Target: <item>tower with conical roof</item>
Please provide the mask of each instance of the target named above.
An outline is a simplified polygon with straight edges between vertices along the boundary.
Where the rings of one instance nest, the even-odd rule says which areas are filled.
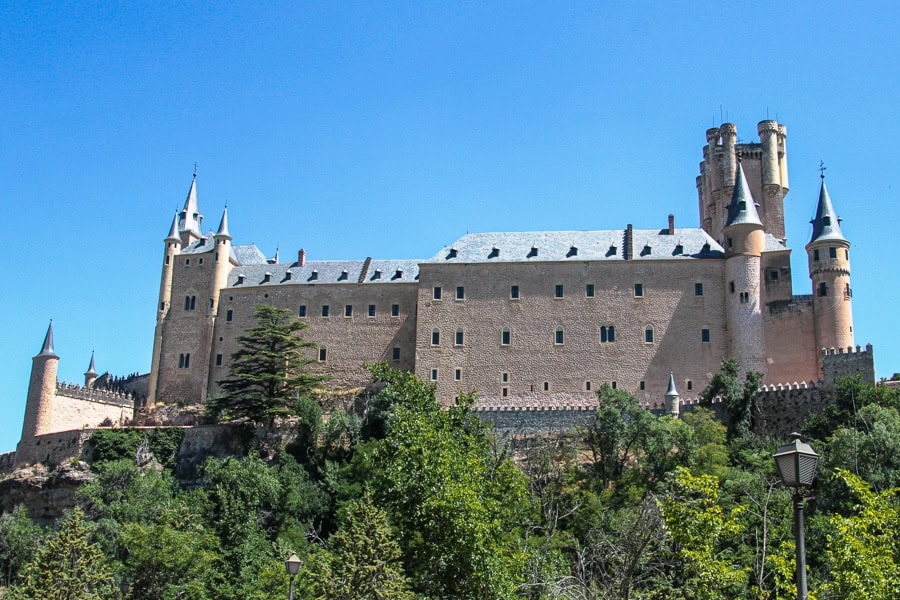
[[[680,413],[680,396],[677,391],[673,373],[671,371],[670,374],[668,388],[665,394],[665,406],[667,414],[677,418]]]
[[[176,211],[168,234],[164,241],[165,247],[157,309],[157,314],[151,363],[151,370],[148,388],[148,401],[154,403],[156,396],[162,347],[163,324],[171,306],[173,277],[176,257],[180,254],[183,242],[183,238],[179,231],[179,224],[181,220]],[[193,179],[186,205],[193,202],[193,207],[198,207]]]
[[[811,238],[806,247],[808,257],[809,273],[812,283],[815,332],[817,348],[837,348],[846,349],[854,344],[850,277],[849,242],[842,233],[839,219],[835,211],[825,183],[823,170],[820,191],[815,218],[811,221],[813,228]]]
[[[765,372],[764,344],[760,281],[761,256],[765,246],[764,227],[759,217],[755,203],[748,186],[742,165],[738,162],[731,198],[723,231],[726,252],[725,271],[726,326],[728,331],[730,355],[737,359],[742,369]]]
[[[56,390],[59,358],[55,352],[52,320],[49,325],[40,351],[33,359],[32,367],[27,396],[25,414],[20,444],[30,444],[31,439],[36,435],[46,433],[52,430],[53,407]]]
[[[199,211],[196,187],[196,172],[195,172],[186,198],[184,206],[178,218],[178,230],[183,248],[202,237],[202,229],[201,229],[203,217]]]
[[[95,368],[95,361],[94,352],[92,351],[90,362],[88,369],[84,374],[85,380],[84,386],[89,388],[92,387],[99,375]]]

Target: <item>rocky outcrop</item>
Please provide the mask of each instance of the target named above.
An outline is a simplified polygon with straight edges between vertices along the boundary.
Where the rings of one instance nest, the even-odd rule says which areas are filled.
[[[62,516],[65,511],[76,506],[76,492],[80,486],[92,480],[92,476],[88,464],[82,461],[60,465],[51,470],[40,464],[27,466],[17,469],[0,482],[0,512],[4,513],[9,512],[21,505],[26,508],[30,517],[40,523],[49,523]]]

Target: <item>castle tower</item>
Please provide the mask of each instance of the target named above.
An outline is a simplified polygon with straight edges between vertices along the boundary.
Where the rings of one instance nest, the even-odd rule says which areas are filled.
[[[812,236],[806,247],[808,257],[809,273],[812,283],[816,343],[818,348],[847,348],[854,345],[850,278],[849,243],[844,237],[840,228],[840,221],[835,212],[825,184],[823,173],[816,214],[811,222],[813,226]]]
[[[182,246],[185,247],[202,237],[202,230],[201,228],[203,217],[199,212],[196,188],[196,173],[194,173],[190,188],[183,208],[178,219],[178,229]]]
[[[765,242],[764,230],[746,180],[742,164],[738,162],[733,191],[723,232],[725,238],[726,314],[731,356],[737,359],[742,369],[765,372],[763,336],[763,323],[761,307],[760,270],[761,256]]]
[[[171,307],[172,286],[175,258],[180,253],[182,246],[182,239],[179,235],[179,217],[176,212],[168,234],[164,241],[165,245],[164,256],[157,310],[157,317],[154,338],[153,352],[151,362],[151,370],[148,388],[148,403],[152,405],[156,401],[156,397],[162,346],[163,323]],[[196,196],[194,192],[194,204],[196,207]],[[194,191],[193,181],[190,191]]]
[[[203,387],[201,397],[205,399],[213,382],[210,379],[215,358],[213,343],[216,319],[218,314],[220,293],[227,283],[228,276],[232,268],[231,255],[231,245],[232,237],[229,232],[228,223],[227,205],[226,205],[217,231],[214,236],[215,246],[213,258],[214,262],[213,276],[210,283],[209,302],[206,327],[203,340],[205,347],[201,349],[200,356],[206,356],[205,367],[206,371],[203,375]]]
[[[674,374],[670,372],[669,384],[665,396],[666,413],[677,418],[680,413],[680,399],[675,385]]]
[[[90,362],[88,369],[84,374],[85,380],[84,386],[89,388],[92,387],[97,378],[99,374],[95,371],[95,365],[94,352],[92,351]]]
[[[47,331],[39,354],[33,357],[33,361],[27,396],[24,422],[20,444],[24,441],[27,445],[33,436],[42,434],[50,431],[53,412],[53,401],[56,395],[57,378],[59,357],[54,352],[52,320]]]

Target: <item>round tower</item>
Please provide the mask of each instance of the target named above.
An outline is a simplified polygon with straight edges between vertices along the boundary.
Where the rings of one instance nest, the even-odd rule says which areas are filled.
[[[24,422],[19,445],[29,444],[33,436],[50,432],[52,428],[53,402],[56,395],[57,378],[59,357],[54,352],[52,320],[47,331],[39,354],[33,357],[33,361],[27,396]],[[17,455],[17,463],[20,461]]]
[[[742,369],[765,372],[763,325],[760,282],[761,256],[765,242],[764,229],[740,164],[738,162],[733,192],[723,233],[725,240],[726,314],[728,330],[730,354],[737,359]]]
[[[179,219],[177,211],[168,234],[164,241],[165,245],[160,287],[157,309],[157,314],[150,377],[148,387],[148,401],[151,405],[155,402],[162,346],[162,334],[163,324],[171,305],[171,300],[175,259],[181,252],[182,244],[182,239],[179,233]]]
[[[214,236],[215,242],[215,249],[214,258],[215,270],[211,285],[210,298],[209,314],[214,315],[217,313],[219,296],[220,290],[226,285],[228,276],[231,269],[231,241],[233,239],[228,230],[227,206],[225,206],[218,230]]]
[[[92,387],[99,375],[95,369],[95,365],[94,352],[92,351],[90,362],[88,369],[84,374],[85,379],[84,386],[89,388]]]
[[[665,401],[666,413],[678,419],[680,412],[680,399],[675,384],[674,375],[671,371],[670,374],[668,388],[665,395]]]
[[[806,247],[808,257],[809,273],[812,283],[815,330],[817,348],[847,348],[854,345],[852,313],[852,292],[850,281],[849,243],[841,232],[840,221],[835,212],[825,184],[823,173],[816,214],[811,222],[813,226],[812,236]]]

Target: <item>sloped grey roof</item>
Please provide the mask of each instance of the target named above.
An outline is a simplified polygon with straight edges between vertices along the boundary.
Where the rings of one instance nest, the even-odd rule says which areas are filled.
[[[469,233],[443,249],[425,263],[453,264],[458,263],[577,261],[609,261],[624,260],[625,230],[595,230],[591,231],[561,231]],[[659,260],[664,259],[681,260],[695,258],[721,258],[724,254],[724,249],[702,229],[696,228],[675,229],[675,235],[668,235],[667,230],[652,229],[633,229],[633,260]],[[706,243],[709,248],[704,252]]]
[[[292,263],[242,265],[234,268],[229,276],[227,286],[236,288],[247,287],[302,284],[317,285],[359,283],[366,263],[363,259],[348,261],[309,261],[302,267]],[[418,277],[418,260],[373,260],[362,283],[415,283]]]
[[[788,250],[784,240],[777,238],[770,233],[766,232],[765,237],[765,244],[764,251],[768,252],[773,251],[781,251]]]
[[[734,225],[749,224],[762,226],[754,200],[748,186],[741,164],[739,163],[737,168],[735,184],[730,203],[728,207],[728,214],[725,228]]]
[[[213,251],[215,247],[215,241],[212,232],[207,232],[204,236],[190,244],[181,250],[181,254],[195,254],[208,253]]]
[[[251,265],[266,264],[267,260],[265,256],[255,245],[251,244],[252,245],[238,245],[232,246],[232,257],[241,265]]]
[[[815,218],[811,222],[813,226],[813,232],[809,243],[817,241],[846,241],[840,229],[840,221],[835,212],[823,178],[821,185]]]

